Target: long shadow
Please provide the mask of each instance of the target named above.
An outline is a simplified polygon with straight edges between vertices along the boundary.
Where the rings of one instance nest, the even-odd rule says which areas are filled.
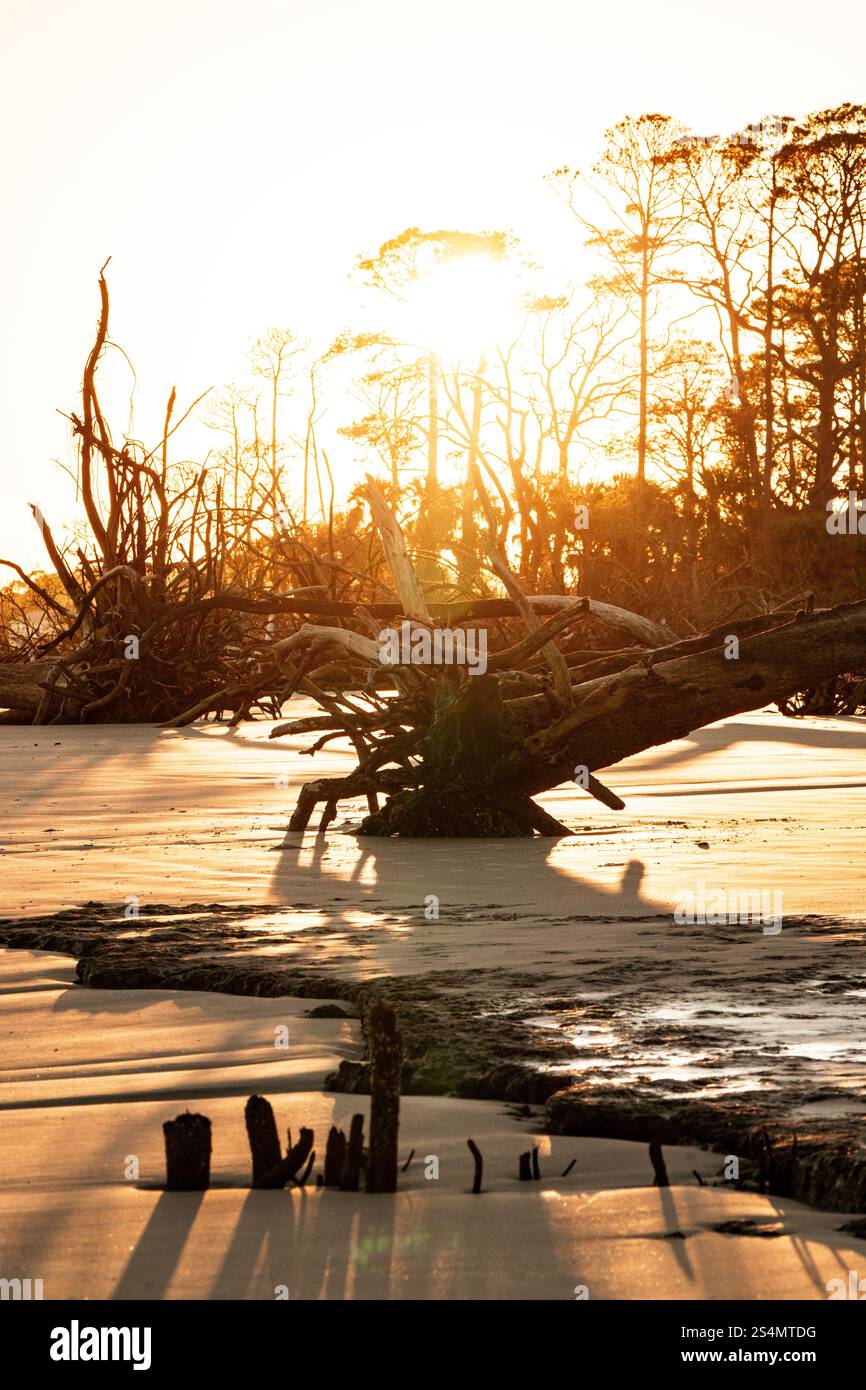
[[[671,768],[702,753],[721,752],[742,743],[757,742],[846,751],[854,755],[866,753],[866,719],[858,716],[846,716],[844,729],[811,726],[790,720],[774,721],[771,726],[760,722],[743,722],[732,720],[695,730],[677,742],[683,745],[652,757],[639,754],[641,772]]]
[[[820,1276],[815,1260],[808,1247],[810,1242],[814,1244],[821,1243],[830,1251],[838,1267],[845,1270],[845,1264],[835,1247],[826,1240],[819,1242],[817,1238],[789,1231],[788,1236],[805,1275],[819,1292],[826,1293],[826,1282]],[[770,1193],[767,1197],[768,1203],[776,1212],[780,1221],[785,1222],[790,1221],[790,1213],[785,1208],[781,1199]],[[845,1233],[839,1232],[840,1244],[846,1239]],[[832,1219],[832,1214],[828,1213],[828,1219]],[[794,1199],[784,1199],[789,1202]]]
[[[59,732],[66,737],[59,737],[56,728],[32,728],[28,726],[16,726],[1,731],[7,736],[0,745],[5,749],[7,740],[11,745],[15,734],[31,736],[28,741],[41,755],[32,759],[27,771],[27,799],[29,803],[34,797],[69,796],[70,760],[74,763],[76,781],[79,785],[91,767],[97,767],[101,771],[113,763],[127,763],[134,767],[136,776],[141,776],[144,764],[155,755],[159,741],[166,737],[166,730],[155,724],[132,725],[86,726],[66,726]],[[108,737],[92,737],[97,732],[105,734],[108,729],[114,737],[110,743]]]
[[[669,1187],[661,1187],[656,1189],[659,1194],[663,1220],[669,1236],[668,1241],[677,1263],[685,1275],[690,1281],[694,1281],[695,1275],[694,1270],[686,1249],[686,1240],[681,1238],[676,1234],[679,1230],[678,1215],[673,1194]]]
[[[640,890],[646,866],[638,859],[626,863],[617,889],[602,888],[578,876],[581,840],[418,840],[356,837],[347,833],[318,834],[286,834],[271,880],[270,900],[293,901],[327,884],[327,901],[334,917],[347,916],[358,910],[400,909],[418,913],[422,920],[426,896],[436,894],[443,906],[507,907],[518,913],[538,911],[609,917],[671,914],[673,906],[645,898]]]
[[[204,1193],[162,1192],[143,1231],[111,1298],[115,1300],[149,1299],[154,1300],[164,1298],[179,1263],[186,1242],[203,1202]]]
[[[239,1212],[237,1223],[210,1292],[210,1300],[230,1300],[251,1297],[255,1288],[265,1286],[265,1297],[276,1297],[277,1288],[287,1286],[290,1299],[341,1299],[346,1296],[351,1257],[351,1238],[356,1199],[336,1193],[308,1193],[304,1190],[285,1192],[250,1191]],[[327,1214],[344,1220],[324,1219],[323,1205],[331,1201],[344,1204],[344,1211]]]

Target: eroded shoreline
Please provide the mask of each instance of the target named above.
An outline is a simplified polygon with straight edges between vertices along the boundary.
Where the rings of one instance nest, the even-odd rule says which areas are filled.
[[[725,941],[714,928],[715,963],[707,959],[680,993],[689,997],[678,1008],[672,1004],[663,954],[652,971],[647,960],[614,962],[597,954],[589,939],[585,953],[573,953],[568,972],[490,967],[362,976],[315,965],[318,929],[308,926],[305,905],[158,904],[126,920],[115,903],[92,904],[35,918],[0,919],[0,944],[14,948],[60,951],[76,957],[78,982],[91,988],[191,990],[253,996],[339,999],[358,1014],[374,996],[385,994],[400,1010],[407,1047],[404,1092],[544,1105],[548,1133],[695,1145],[739,1158],[741,1183],[834,1211],[866,1212],[866,1158],[862,1146],[862,1070],[857,1047],[817,1058],[761,1033],[760,999],[770,996],[782,1031],[786,1010],[804,1020],[831,999],[837,1032],[840,1000],[857,991],[849,973],[852,923],[811,917],[786,921],[789,944],[800,938],[800,953],[786,951],[768,975],[766,952],[757,974],[741,968],[725,996]],[[346,1061],[326,1081],[329,1091],[365,1092],[366,1064]],[[630,928],[653,938],[684,930],[697,940],[708,928],[674,928],[669,918],[652,915],[630,921]],[[720,934],[740,960],[748,928],[728,927]]]

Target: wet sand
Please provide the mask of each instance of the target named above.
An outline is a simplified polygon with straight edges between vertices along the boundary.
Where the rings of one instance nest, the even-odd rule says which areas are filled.
[[[866,720],[791,721],[767,712],[721,724],[623,763],[603,776],[627,801],[625,812],[613,814],[570,787],[542,799],[576,834],[560,841],[359,841],[352,832],[364,808],[352,806],[324,835],[286,833],[288,814],[303,779],[345,770],[352,754],[336,745],[312,761],[299,753],[310,739],[268,741],[269,725],[203,726],[180,732],[141,728],[0,730],[9,810],[3,856],[3,941],[81,953],[80,977],[91,984],[348,998],[357,1008],[372,990],[387,990],[408,1019],[413,1092],[542,1101],[571,1086],[572,1104],[557,1108],[559,1126],[598,1124],[628,1135],[628,1117],[638,1114],[640,1130],[691,1107],[689,1135],[725,1145],[770,1125],[774,1142],[845,1150],[849,1176],[860,1157],[864,1107],[866,963],[863,947]],[[705,893],[752,891],[782,898],[781,931],[768,934],[759,922],[681,923],[674,908],[703,885]],[[363,1073],[349,1066],[336,1085],[363,1086]]]
[[[299,1000],[134,990],[90,990],[75,983],[72,960],[56,954],[0,950],[0,1000],[5,1025],[0,1081],[0,1277],[42,1279],[45,1299],[554,1299],[826,1299],[829,1282],[863,1266],[865,1243],[841,1229],[845,1221],[794,1202],[741,1191],[723,1177],[719,1156],[685,1148],[664,1149],[671,1187],[655,1189],[644,1144],[544,1134],[543,1116],[490,1102],[420,1097],[403,1098],[400,1144],[401,1171],[398,1194],[372,1197],[306,1187],[285,1192],[251,1191],[242,1105],[251,1088],[271,1096],[281,1130],[312,1126],[320,1153],[327,1128],[367,1109],[366,1098],[322,1093],[325,1072],[338,1056],[358,1053],[357,1022],[309,1017]],[[165,1193],[161,1125],[188,1105],[212,1118],[212,1187],[205,1193]],[[539,1150],[540,1181],[517,1181],[517,1155],[536,1144]],[[484,1157],[483,1193],[472,1196],[469,1135]],[[290,1048],[274,1048],[274,1029],[288,1026]]]

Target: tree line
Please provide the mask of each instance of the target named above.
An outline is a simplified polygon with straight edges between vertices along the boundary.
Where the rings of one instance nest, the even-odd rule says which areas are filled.
[[[574,265],[565,269],[539,266],[508,230],[406,229],[357,262],[356,274],[371,288],[366,321],[315,353],[288,327],[270,330],[253,349],[254,386],[227,390],[206,403],[216,442],[204,464],[172,460],[175,433],[188,412],[168,401],[162,438],[149,446],[113,435],[99,404],[96,375],[106,344],[108,301],[104,277],[99,331],[86,367],[81,411],[69,417],[79,448],[79,483],[87,520],[62,543],[37,511],[51,569],[30,575],[8,558],[13,577],[0,596],[0,640],[5,660],[27,661],[88,632],[124,586],[138,616],[120,623],[140,638],[173,607],[197,615],[185,700],[236,668],[232,649],[286,634],[297,618],[267,606],[276,595],[361,603],[392,598],[389,575],[361,490],[368,471],[377,475],[410,547],[419,577],[433,603],[488,598],[502,591],[487,562],[491,547],[504,554],[527,592],[584,595],[660,620],[685,636],[734,614],[764,613],[809,590],[826,604],[864,596],[864,539],[857,532],[859,496],[866,500],[866,262],[866,107],[847,104],[803,117],[771,116],[724,135],[693,132],[666,114],[629,116],[610,130],[590,170],[555,169],[548,180],[574,225]],[[419,289],[453,266],[502,267],[516,300],[505,333],[498,324],[473,351],[443,350],[417,330],[410,306]],[[130,676],[112,656],[100,701]],[[219,631],[200,606],[219,600]],[[174,693],[156,711],[169,714],[179,698]]]

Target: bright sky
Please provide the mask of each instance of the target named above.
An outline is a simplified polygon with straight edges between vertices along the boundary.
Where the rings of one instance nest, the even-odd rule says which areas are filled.
[[[38,564],[42,549],[25,503],[38,501],[51,521],[70,505],[51,460],[72,461],[66,426],[55,409],[72,410],[96,319],[98,267],[111,254],[112,336],[129,352],[138,372],[133,432],[153,442],[172,383],[181,402],[243,375],[247,344],[273,323],[325,338],[342,327],[359,326],[356,295],[345,281],[355,259],[410,225],[476,230],[511,226],[538,255],[561,250],[565,216],[542,176],[563,162],[584,167],[597,150],[603,130],[627,114],[661,110],[706,133],[738,128],[769,112],[798,113],[863,97],[864,0],[727,0],[712,7],[695,0],[589,0],[321,0],[2,0],[0,7],[0,169],[5,196],[0,228],[2,267],[0,555]],[[345,419],[322,425],[323,442]]]

